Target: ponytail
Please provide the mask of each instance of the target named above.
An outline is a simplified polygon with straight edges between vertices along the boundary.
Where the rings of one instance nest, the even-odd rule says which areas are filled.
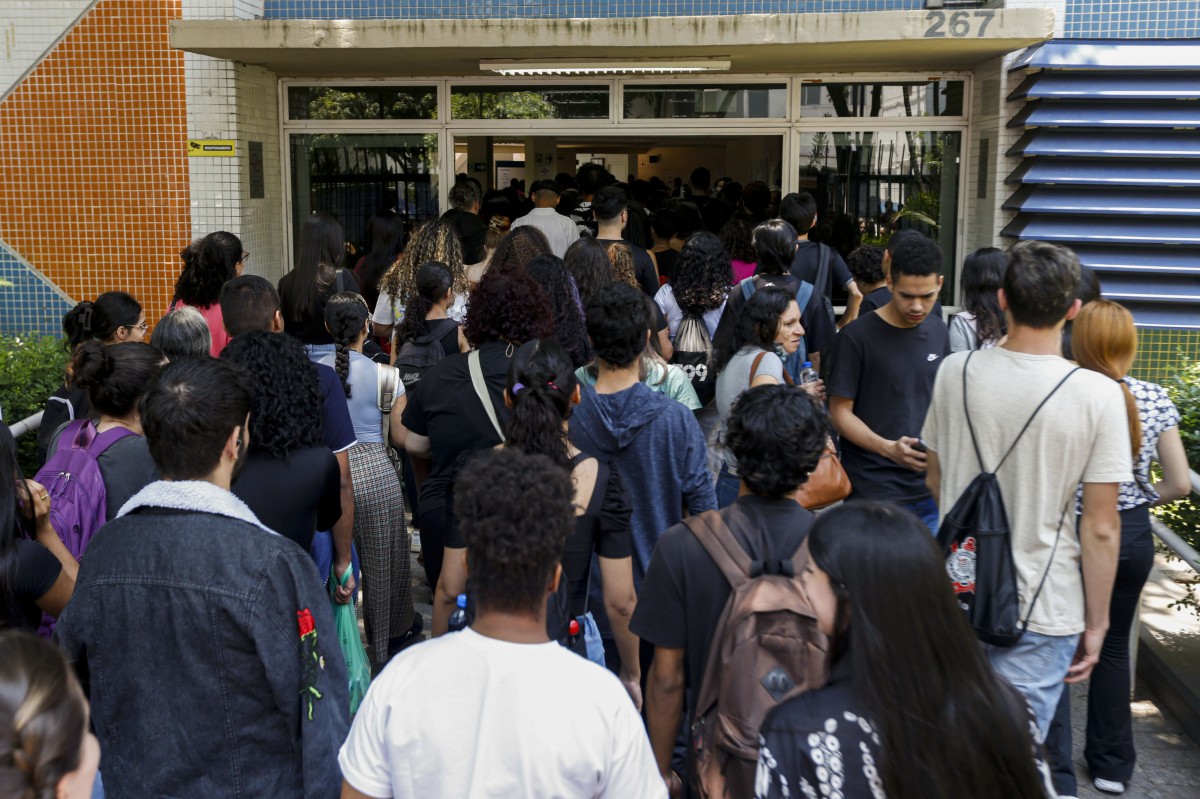
[[[343,292],[332,295],[325,308],[325,320],[326,326],[335,343],[335,368],[347,397],[352,396],[352,388],[349,382],[349,347],[362,333],[369,315],[365,300],[357,292]]]
[[[545,455],[565,469],[571,470],[571,461],[563,423],[571,415],[571,403],[577,384],[570,356],[558,341],[551,339],[529,341],[517,349],[509,369],[507,391],[511,404],[511,414],[506,430],[505,445],[528,453]]]
[[[1072,333],[1072,349],[1076,360],[1081,366],[1109,377],[1121,385],[1125,400],[1134,464],[1138,461],[1142,447],[1142,434],[1139,411],[1134,397],[1124,379],[1131,366],[1137,350],[1137,336],[1133,318],[1129,311],[1116,302],[1101,299],[1085,304],[1075,318]]]
[[[132,327],[138,324],[138,320],[142,312],[142,306],[128,293],[120,291],[112,291],[100,295],[94,302],[82,301],[64,315],[62,326],[66,336],[65,343],[68,350],[72,350],[86,340],[94,339],[102,342],[112,337],[120,327]]]

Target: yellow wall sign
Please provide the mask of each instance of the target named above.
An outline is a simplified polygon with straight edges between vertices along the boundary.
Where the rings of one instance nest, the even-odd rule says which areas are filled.
[[[236,140],[193,140],[189,139],[187,143],[187,156],[217,157],[231,157],[236,156]]]

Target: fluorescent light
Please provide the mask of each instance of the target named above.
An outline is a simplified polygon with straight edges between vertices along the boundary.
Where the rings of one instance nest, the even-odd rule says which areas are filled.
[[[490,71],[509,76],[586,75],[631,74],[680,74],[729,71],[731,64],[729,58],[712,58],[684,59],[652,59],[633,61],[614,59],[570,59],[537,61],[533,60],[496,60],[486,59],[480,61],[480,71]]]

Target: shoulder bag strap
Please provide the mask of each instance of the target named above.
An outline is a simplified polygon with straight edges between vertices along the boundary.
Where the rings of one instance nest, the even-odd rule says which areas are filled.
[[[494,429],[502,442],[506,438],[500,425],[482,373],[480,354],[478,350],[472,350],[468,356],[468,365],[473,387]]]
[[[832,249],[823,243],[818,242],[819,253],[818,268],[815,278],[815,287],[820,287],[823,292],[831,259]]]
[[[399,384],[399,373],[396,368],[386,364],[376,363],[377,368],[378,406],[381,413],[381,430],[385,446],[390,447],[390,416]]]
[[[763,351],[756,355],[753,361],[749,375],[748,382],[748,387],[752,385],[758,369],[764,356],[767,352]]]
[[[344,275],[345,269],[340,268],[335,271],[335,279],[334,283],[335,293],[341,293],[345,291],[345,280]]]
[[[684,523],[696,537],[730,584],[734,588],[749,580],[752,562],[749,556],[734,538],[732,531],[719,511],[711,510],[686,518]]]

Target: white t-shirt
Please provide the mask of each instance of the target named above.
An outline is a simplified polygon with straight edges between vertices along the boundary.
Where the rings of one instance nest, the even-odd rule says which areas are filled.
[[[566,251],[573,243],[579,239],[579,230],[576,224],[570,217],[559,214],[554,208],[535,208],[526,215],[513,221],[511,226],[512,230],[525,225],[533,225],[542,231],[546,236],[551,247],[553,254],[560,258],[564,258]]]
[[[398,325],[403,322],[404,317],[405,305],[397,303],[387,292],[381,290],[372,314],[372,322],[383,325]],[[468,296],[465,292],[455,295],[453,303],[447,308],[447,316],[457,322],[461,324],[465,321],[468,301]]]
[[[666,789],[656,765],[642,721],[620,682],[610,672],[554,643],[518,644],[487,638],[469,629],[412,647],[394,659],[370,687],[338,758],[345,778],[354,789],[373,797],[547,797],[666,798]]]
[[[1081,368],[1047,401],[998,473],[1011,534],[1023,619],[1054,551],[1053,563],[1030,620],[1029,629],[1039,634],[1061,636],[1078,634],[1084,630],[1084,596],[1080,565],[1081,547],[1075,532],[1073,499],[1078,483],[1120,483],[1132,480],[1131,448],[1124,397],[1115,380]],[[969,410],[985,468],[993,471],[1037,406],[1074,366],[1059,356],[1021,354],[999,347],[973,353],[967,378]],[[938,372],[921,439],[937,454],[941,474],[939,508],[943,517],[981,469],[963,410],[962,368],[969,352],[949,355]]]

